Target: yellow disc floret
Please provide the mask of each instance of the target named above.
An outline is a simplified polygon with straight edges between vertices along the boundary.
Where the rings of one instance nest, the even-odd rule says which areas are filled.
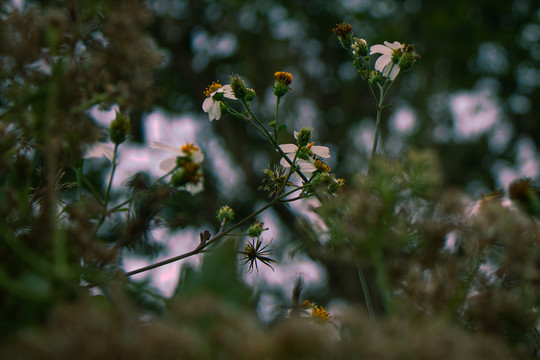
[[[274,74],[275,84],[282,83],[289,85],[291,84],[293,79],[293,75],[287,72],[283,72],[279,71]]]
[[[220,81],[215,81],[217,82],[214,82],[210,85],[207,88],[204,92],[204,94],[206,97],[210,97],[210,95],[219,89],[223,87],[222,86],[219,82]]]
[[[186,154],[188,155],[192,155],[195,152],[199,150],[199,148],[193,144],[191,143],[187,143],[181,147],[181,151]]]
[[[328,322],[331,317],[331,316],[325,308],[321,306],[315,305],[314,305],[311,313],[313,317],[314,318],[319,321],[324,323]]]

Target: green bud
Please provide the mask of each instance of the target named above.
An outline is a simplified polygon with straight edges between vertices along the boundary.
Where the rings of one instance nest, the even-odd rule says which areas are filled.
[[[112,142],[117,145],[122,143],[125,141],[130,130],[130,122],[129,117],[126,116],[117,112],[115,120],[111,124],[109,130],[109,136]]]
[[[376,86],[383,83],[384,80],[382,74],[378,71],[375,70],[371,72],[369,77],[369,81],[371,85]]]
[[[252,89],[247,88],[246,90],[247,90],[245,97],[245,101],[248,102],[250,102],[255,98],[256,94],[254,90]]]
[[[220,223],[224,221],[232,221],[234,218],[235,214],[232,208],[231,208],[227,205],[225,205],[220,208],[217,213],[217,218]]]
[[[278,83],[273,87],[274,95],[277,97],[281,97],[285,95],[289,89],[289,88],[286,84],[282,83]]]
[[[307,128],[303,128],[296,134],[297,144],[299,147],[303,147],[307,146],[311,139],[312,134],[312,130]]]
[[[255,224],[249,227],[247,233],[249,237],[255,238],[260,236],[264,230],[264,223],[260,223],[257,219],[255,223]]]
[[[244,81],[237,75],[233,75],[235,76],[231,76],[231,84],[230,84],[233,91],[235,97],[240,100],[245,100],[246,97],[248,93],[248,89],[246,87]]]
[[[369,54],[369,48],[367,42],[363,39],[362,39],[355,37],[353,42],[351,46],[353,50],[353,54],[358,57],[363,57]]]
[[[408,52],[403,54],[398,63],[399,67],[401,71],[407,71],[411,69],[416,61],[416,60],[413,53]]]

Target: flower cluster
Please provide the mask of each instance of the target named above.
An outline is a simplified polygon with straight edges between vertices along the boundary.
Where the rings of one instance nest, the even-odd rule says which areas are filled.
[[[176,187],[182,187],[189,192],[193,194],[202,191],[203,187],[201,163],[204,159],[204,155],[198,146],[191,143],[187,143],[179,148],[157,142],[152,142],[150,147],[164,151],[174,156],[162,160],[159,164],[159,168],[166,173],[172,173],[171,180],[172,185]]]
[[[396,41],[392,43],[384,40],[384,44],[379,44],[369,47],[366,40],[354,36],[352,32],[352,26],[345,23],[336,25],[334,32],[343,46],[350,51],[354,58],[353,64],[363,78],[368,79],[372,85],[382,82],[386,78],[392,81],[396,78],[400,71],[406,71],[411,69],[415,63],[420,57],[416,52],[413,45],[408,45],[402,44]],[[369,71],[369,63],[370,55],[380,55],[374,64],[375,71]]]
[[[311,137],[311,130],[305,128],[298,132],[294,131],[294,136],[297,140],[297,144],[284,144],[280,145],[281,150],[287,155],[287,158],[281,158],[281,165],[286,168],[290,167],[291,165],[298,165],[303,174],[309,177],[315,172],[325,173],[330,171],[330,168],[321,160],[324,158],[330,158],[330,151],[328,147],[324,146],[315,146],[313,141],[308,143]]]

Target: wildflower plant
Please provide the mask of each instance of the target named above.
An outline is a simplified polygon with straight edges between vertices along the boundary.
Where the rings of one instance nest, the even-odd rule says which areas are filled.
[[[203,126],[214,126],[213,120],[236,121],[255,130],[270,157],[259,190],[267,193],[267,203],[245,210],[225,205],[210,212],[197,211],[205,193],[205,143],[165,144],[154,141],[147,146],[162,156],[157,177],[139,171],[118,187],[112,187],[136,122],[130,115],[148,109],[156,95],[149,73],[161,64],[163,56],[143,33],[150,17],[144,2],[102,1],[80,7],[67,1],[45,11],[33,6],[23,14],[2,5],[0,60],[2,64],[0,124],[0,234],[0,301],[3,316],[0,322],[0,353],[17,358],[124,358],[127,353],[146,358],[312,358],[402,357],[406,354],[413,358],[484,358],[497,359],[537,357],[540,350],[539,324],[540,192],[531,178],[517,179],[508,188],[474,200],[445,186],[438,158],[429,150],[407,149],[398,160],[376,157],[383,112],[391,86],[420,59],[413,46],[395,41],[374,45],[354,34],[351,24],[337,24],[334,32],[360,78],[366,84],[376,112],[375,135],[367,172],[346,181],[338,176],[339,164],[330,169],[331,150],[311,128],[288,130],[280,116],[281,100],[295,89],[293,74],[281,70],[264,75],[275,98],[275,113],[258,115],[251,106],[257,95],[237,73],[232,75],[228,84],[213,82],[205,89],[202,106]],[[269,227],[258,218],[272,206],[288,212],[288,204],[309,199],[315,205],[309,210],[321,226],[294,216],[294,241],[287,245],[328,267],[327,282],[341,284],[330,292],[310,289],[318,302],[300,301],[301,281],[297,279],[288,313],[265,322],[255,315],[259,289],[249,288],[237,270],[245,270],[261,281],[260,264],[278,272],[279,260],[271,241],[263,239]],[[203,258],[200,270],[185,266],[173,295],[166,298],[133,276],[196,256]],[[181,228],[197,229],[191,247],[168,258],[155,259],[167,239],[154,239],[155,229],[168,235]],[[107,129],[96,124],[90,114],[95,107],[109,108],[116,106]],[[145,255],[150,264],[127,271],[123,262],[128,254]],[[336,298],[351,300],[340,313],[321,306]]]

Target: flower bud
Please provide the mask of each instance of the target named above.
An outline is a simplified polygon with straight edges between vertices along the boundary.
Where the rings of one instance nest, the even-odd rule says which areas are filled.
[[[400,58],[398,62],[399,67],[401,71],[407,71],[411,69],[416,62],[420,57],[420,56],[416,53],[413,45],[407,45],[404,49],[403,55]]]
[[[118,145],[124,142],[130,130],[130,122],[129,117],[126,116],[117,112],[115,120],[111,124],[109,130],[109,136],[111,140],[114,144]]]
[[[246,102],[250,102],[255,98],[256,94],[254,90],[249,88],[247,88],[246,91],[245,100]]]
[[[229,222],[233,220],[235,215],[235,214],[232,208],[231,208],[227,205],[225,205],[220,208],[217,213],[217,218],[220,223],[224,221],[228,221]]]
[[[235,97],[240,100],[245,100],[246,97],[248,93],[248,89],[246,87],[244,81],[237,75],[233,75],[235,76],[231,76],[231,82],[230,84]]]
[[[353,54],[358,57],[363,57],[369,55],[369,48],[367,43],[366,40],[355,37],[351,47],[353,50]]]
[[[297,144],[299,147],[303,147],[307,146],[312,136],[312,130],[307,128],[302,128],[299,132],[295,132],[295,136],[297,140]]]
[[[382,75],[379,71],[374,70],[370,73],[369,80],[369,81],[371,85],[376,86],[383,83],[384,79]]]
[[[353,38],[352,32],[353,28],[350,24],[343,22],[345,23],[338,24],[333,28],[333,32],[338,38],[341,44],[345,49],[349,49],[352,44]]]
[[[280,72],[282,71],[274,73],[275,84],[273,88],[274,90],[274,95],[278,97],[282,97],[283,96],[290,90],[289,86],[292,82],[293,78],[293,75],[287,72]]]
[[[264,223],[258,221],[260,220],[256,220],[256,222],[248,228],[248,229],[247,233],[249,237],[255,238],[260,236],[265,229],[264,228]]]

